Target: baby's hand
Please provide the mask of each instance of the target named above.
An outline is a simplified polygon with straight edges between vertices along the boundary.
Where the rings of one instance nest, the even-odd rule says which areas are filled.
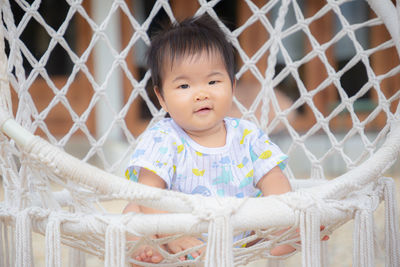
[[[203,244],[204,242],[194,237],[190,236],[186,236],[179,238],[168,243],[168,249],[169,249],[171,253],[175,254],[190,248]],[[202,248],[198,250],[190,253],[187,257],[190,258],[189,256],[190,256],[195,259],[196,258],[201,255],[201,254],[204,250],[204,248]],[[180,260],[186,260],[184,255],[181,258],[180,256]]]
[[[140,247],[132,253],[132,258],[138,261],[152,263],[160,263],[163,259],[162,255],[156,250],[152,247],[148,245],[145,245]],[[133,263],[132,267],[136,267],[138,265],[134,265]]]

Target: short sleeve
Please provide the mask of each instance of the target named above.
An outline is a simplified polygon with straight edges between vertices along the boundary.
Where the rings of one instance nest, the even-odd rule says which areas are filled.
[[[175,173],[174,156],[174,148],[176,151],[176,145],[168,132],[157,127],[154,127],[143,134],[140,138],[140,140],[134,152],[131,157],[127,168],[125,172],[125,175],[127,179],[137,182],[140,173],[140,169],[144,168],[157,174],[160,178],[164,180],[168,189],[170,189],[172,180]]]
[[[288,156],[282,152],[280,148],[272,142],[266,134],[259,130],[258,135],[255,135],[253,140],[251,140],[250,147],[250,152],[251,158],[253,162],[254,174],[254,185],[256,185],[261,178],[270,171],[273,167],[279,166],[282,171],[285,168],[288,160]]]

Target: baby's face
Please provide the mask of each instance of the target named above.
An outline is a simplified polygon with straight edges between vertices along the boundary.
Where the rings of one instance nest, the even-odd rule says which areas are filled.
[[[233,88],[223,60],[219,53],[211,51],[209,53],[205,51],[197,54],[182,57],[174,61],[172,66],[170,62],[165,65],[163,70],[162,95],[157,94],[161,105],[167,111],[177,124],[185,130],[189,135],[194,134],[207,134],[216,129],[220,128],[224,118],[230,110],[232,101]]]

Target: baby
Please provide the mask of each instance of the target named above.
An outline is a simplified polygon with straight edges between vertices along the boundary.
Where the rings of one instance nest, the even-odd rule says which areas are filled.
[[[148,54],[148,65],[151,70],[155,93],[163,109],[168,112],[171,118],[163,119],[143,134],[127,168],[126,175],[128,179],[150,186],[192,194],[201,194],[207,196],[221,196],[252,197],[286,193],[291,190],[288,180],[281,171],[289,158],[259,129],[250,121],[226,117],[231,108],[234,88],[236,84],[234,66],[234,55],[233,48],[215,21],[207,15],[202,16],[187,19],[158,34],[152,41]],[[201,244],[202,240],[189,236],[167,243],[167,250],[176,253]],[[133,257],[138,261],[157,263],[162,260],[161,254],[149,246],[144,246],[134,252]],[[130,203],[123,212],[162,213],[160,211]],[[271,254],[280,255],[291,252],[295,249],[287,244],[274,249]],[[195,258],[203,251],[197,251],[188,256]]]

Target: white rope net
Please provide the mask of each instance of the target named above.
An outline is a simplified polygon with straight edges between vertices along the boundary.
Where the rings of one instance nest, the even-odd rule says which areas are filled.
[[[0,27],[4,40],[0,47],[2,52],[1,65],[1,124],[10,116],[31,133],[39,134],[51,144],[36,138],[25,147],[19,147],[5,135],[0,135],[0,171],[5,196],[0,205],[0,266],[32,266],[31,230],[46,235],[46,266],[61,266],[60,242],[75,248],[71,262],[76,266],[84,266],[82,251],[104,258],[106,266],[125,266],[133,250],[146,243],[158,248],[164,257],[163,263],[156,266],[236,266],[261,258],[282,259],[270,255],[270,249],[280,244],[291,244],[303,253],[303,266],[326,266],[321,251],[320,236],[331,232],[350,219],[355,218],[355,266],[374,266],[372,213],[383,198],[387,204],[386,260],[390,267],[400,264],[397,214],[391,181],[385,178],[378,180],[396,159],[400,145],[398,128],[400,91],[400,4],[395,5],[390,1],[369,1],[370,6],[361,1],[328,1],[320,4],[319,10],[312,10],[310,1],[282,0],[237,2],[250,14],[233,29],[225,25],[216,10],[221,1],[196,0],[196,15],[207,13],[214,18],[229,37],[237,53],[239,63],[236,77],[240,83],[234,101],[234,115],[253,121],[266,130],[291,158],[285,172],[297,191],[287,195],[262,199],[209,199],[141,187],[111,174],[120,174],[137,141],[137,125],[130,126],[130,113],[140,100],[152,116],[145,124],[150,126],[165,116],[148,92],[151,74],[147,71],[142,75],[132,71],[132,50],[138,54],[150,42],[149,31],[160,12],[171,21],[176,21],[176,11],[168,1],[155,1],[147,17],[141,18],[133,12],[129,1],[109,1],[105,14],[96,14],[96,1],[91,2],[91,7],[81,1],[66,0],[67,13],[57,27],[48,24],[41,8],[47,1],[0,0],[2,22]],[[206,239],[207,252],[195,260],[180,261],[179,257],[189,253],[172,254],[162,249],[163,245],[187,232]],[[142,214],[109,214],[103,206],[104,200],[123,199],[167,210],[172,213],[152,217]],[[41,54],[35,54],[24,37],[31,24],[39,25],[48,40]],[[63,82],[49,71],[53,55],[58,48],[72,65]],[[77,48],[66,36],[78,18],[86,26],[86,46]],[[257,24],[268,38],[254,51],[249,53],[244,35]],[[344,81],[358,78],[355,69],[361,69],[366,80],[352,93]],[[366,9],[363,21],[348,15],[349,8],[354,2]],[[124,21],[132,33],[129,37],[115,36],[115,21]],[[232,233],[254,229],[255,234],[231,244]],[[51,127],[52,118],[61,112],[68,122],[62,127]],[[321,37],[325,31],[318,31],[316,25],[331,21],[332,33]],[[62,152],[80,146],[79,161]],[[304,49],[300,54],[293,44],[297,37],[303,41]],[[151,239],[153,233],[171,233],[171,238]],[[44,103],[39,89],[54,96]],[[74,105],[82,97],[87,97],[84,108]],[[251,247],[241,246],[260,238],[264,240]],[[126,234],[137,236],[138,240],[126,242]],[[307,170],[300,169],[296,160],[300,157]],[[325,177],[344,174],[330,183]],[[76,89],[78,81],[84,79],[86,87]],[[291,95],[291,100],[284,103],[285,93]],[[122,91],[122,80],[126,83],[128,91]],[[295,180],[299,176],[311,177],[307,180]],[[369,42],[365,41],[364,32],[369,33]],[[98,165],[104,172],[85,163]],[[319,224],[327,225],[320,234]],[[97,116],[96,129],[91,122]],[[301,237],[297,236],[296,228],[300,228]],[[286,228],[282,235],[273,234]],[[346,55],[345,61],[340,59],[342,52]],[[319,77],[313,80],[309,76]]]

